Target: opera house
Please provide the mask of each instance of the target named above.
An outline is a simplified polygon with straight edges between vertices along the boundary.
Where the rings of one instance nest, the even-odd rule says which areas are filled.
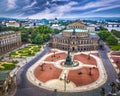
[[[99,38],[97,34],[89,31],[88,29],[87,31],[87,25],[86,27],[83,23],[82,25],[82,22],[81,22],[78,21],[74,22],[66,26],[66,29],[61,32],[61,33],[54,35],[53,35],[52,39],[49,44],[52,48],[55,48],[63,50],[67,50],[69,49],[74,52],[81,51],[85,51],[98,50],[99,44]]]

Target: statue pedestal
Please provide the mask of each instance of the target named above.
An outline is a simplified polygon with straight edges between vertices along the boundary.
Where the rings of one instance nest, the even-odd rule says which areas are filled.
[[[75,67],[79,65],[79,63],[76,59],[75,62],[74,60],[70,66],[70,64],[68,65],[64,63],[66,62],[62,62],[61,65],[65,67]]]

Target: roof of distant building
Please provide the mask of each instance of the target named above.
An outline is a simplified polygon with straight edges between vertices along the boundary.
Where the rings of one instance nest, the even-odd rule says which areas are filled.
[[[0,35],[9,34],[14,33],[19,31],[2,31],[4,32],[0,32]]]
[[[52,27],[59,27],[59,25],[57,24],[53,24]]]
[[[96,33],[92,32],[89,33],[89,38],[99,38],[99,37]],[[60,34],[56,34],[53,36],[60,38],[64,38],[62,35],[62,33],[58,33]],[[67,38],[66,36],[65,38]]]
[[[92,32],[90,32],[89,35],[90,38],[99,38],[99,37],[96,33]]]
[[[108,24],[120,24],[120,23],[114,22],[108,22]]]
[[[56,37],[62,37],[62,33],[60,33],[58,34],[53,35]]]
[[[89,32],[89,31],[84,29],[78,28],[76,29],[75,30],[74,28],[75,32]],[[67,30],[62,31],[65,32],[73,32],[73,30],[73,29],[65,29]]]

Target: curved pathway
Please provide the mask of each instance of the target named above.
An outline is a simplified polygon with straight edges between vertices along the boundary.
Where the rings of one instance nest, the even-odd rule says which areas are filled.
[[[32,84],[28,81],[26,77],[26,73],[27,69],[37,61],[49,51],[50,50],[46,47],[42,53],[34,59],[31,61],[26,65],[18,71],[17,76],[17,91],[15,95],[16,96],[100,96],[100,88],[90,91],[84,92],[68,93],[63,93],[50,91],[40,88],[37,87]],[[109,83],[113,82],[111,81],[116,81],[117,76],[115,71],[113,67],[106,54],[106,50],[104,51],[99,51],[99,53],[102,59],[106,70],[108,75],[108,82],[103,85],[104,86],[101,86],[106,88],[106,92],[110,92],[110,88]]]
[[[85,64],[79,61],[77,62],[79,62],[79,66],[73,67],[67,67],[67,68],[63,66],[59,65],[65,60],[63,59],[62,59],[64,56],[63,57],[61,55],[62,55],[64,54],[66,53],[64,53],[60,51],[56,53],[56,55],[61,54],[58,56],[62,57],[61,59],[63,60],[59,60],[58,58],[58,61],[54,62],[49,62],[55,66],[55,68],[63,69],[62,70],[63,72],[61,74],[61,78],[64,79],[64,74],[66,74],[66,79],[68,76],[69,70],[70,72],[69,77],[70,81],[77,84],[76,87],[73,87],[71,83],[71,88],[69,84],[70,83],[66,84],[66,87],[69,86],[66,90],[66,92],[81,92],[95,89],[102,85],[106,82],[107,78],[106,72],[104,68],[103,64],[99,58],[93,55],[92,54],[89,61],[94,60],[94,62],[90,63],[92,62],[86,62],[91,64]],[[46,85],[46,83],[45,82],[41,82],[38,80],[43,80],[42,79],[42,76],[41,79],[39,78],[38,77],[38,73],[41,76],[40,73],[41,72],[37,70],[37,74],[35,77],[34,74],[34,70],[36,70],[36,68],[40,68],[41,67],[37,67],[41,64],[41,62],[45,61],[44,62],[45,64],[48,63],[48,64],[50,63],[43,60],[46,60],[46,58],[51,57],[53,53],[50,54],[48,54],[41,59],[28,69],[27,74],[27,76],[32,83],[37,86],[40,87],[50,90],[52,90],[56,89],[61,92],[61,91],[64,92],[64,80],[61,82],[63,82],[62,84],[60,83],[57,84],[57,87],[52,85],[55,85],[53,84],[53,79],[51,78],[52,80],[51,81],[52,83],[50,84],[51,86]],[[80,77],[80,75],[76,75],[76,71],[77,73],[81,70],[82,70],[81,68],[86,69],[83,71],[88,70],[88,68],[92,67],[90,68],[96,67],[94,68],[98,67],[97,69],[99,70],[99,78],[95,76],[98,76],[97,73],[97,71],[93,76],[92,74],[92,78],[94,78],[94,81],[93,79],[91,80],[89,76],[84,74],[83,73]],[[45,76],[47,76],[47,74],[49,74],[48,78],[49,78],[50,74],[51,73],[47,73],[43,78],[46,80],[48,79]],[[81,53],[85,56],[85,59],[88,54],[86,53]],[[41,86],[39,86],[39,83],[41,83]],[[74,75],[70,75],[73,73],[74,73]],[[47,72],[51,72],[50,70]],[[54,77],[55,73],[54,75],[51,77]],[[78,79],[74,79],[76,78],[80,78]],[[77,55],[75,54],[74,54],[75,56]],[[97,66],[95,65],[96,63],[97,65]],[[57,82],[59,80],[58,78]],[[84,80],[85,78],[87,80]],[[56,72],[57,74],[57,69]],[[80,85],[82,86],[77,86]],[[83,57],[82,59],[84,59]],[[82,79],[83,77],[84,79]],[[72,71],[74,72],[71,72]],[[81,81],[80,79],[81,78]],[[56,82],[56,79],[55,80]],[[76,81],[77,80],[79,81]]]
[[[45,90],[41,88],[41,89],[35,86],[28,81],[26,77],[26,73],[27,69],[37,61],[48,52],[49,52],[49,48],[47,47],[46,47],[43,52],[31,61],[23,67],[18,71],[17,75],[16,79],[17,77],[17,90],[15,96],[55,96],[55,94],[53,92]]]

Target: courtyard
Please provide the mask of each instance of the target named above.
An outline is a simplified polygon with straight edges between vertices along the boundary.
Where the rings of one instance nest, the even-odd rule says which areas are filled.
[[[81,92],[95,89],[101,86],[105,83],[107,79],[107,75],[101,60],[99,57],[97,52],[90,53],[86,52],[71,53],[71,55],[72,59],[79,62],[79,65],[74,67],[68,67],[60,65],[65,61],[65,60],[67,56],[67,52],[65,51],[57,50],[53,50],[47,53],[49,54],[46,55],[32,66],[28,69],[27,73],[27,77],[30,82],[39,87],[43,87],[42,88],[54,91],[55,90],[62,92],[66,91],[67,92]]]

